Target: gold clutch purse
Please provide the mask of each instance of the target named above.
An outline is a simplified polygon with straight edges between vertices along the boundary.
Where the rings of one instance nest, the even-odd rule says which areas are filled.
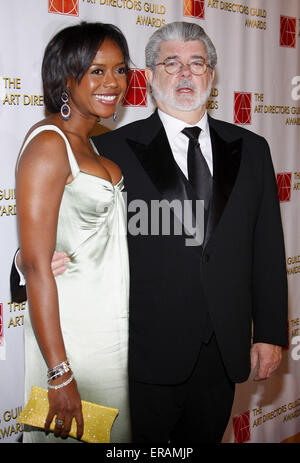
[[[110,432],[114,421],[119,411],[118,409],[104,406],[89,402],[82,401],[82,409],[84,421],[84,433],[81,440],[90,443],[110,443]],[[39,387],[33,386],[27,403],[24,409],[18,417],[18,421],[24,424],[40,428],[44,428],[45,421],[48,413],[49,406],[47,390]],[[75,418],[73,420],[69,436],[76,437],[76,432],[77,428]],[[53,431],[55,426],[54,419],[50,426],[50,430]]]

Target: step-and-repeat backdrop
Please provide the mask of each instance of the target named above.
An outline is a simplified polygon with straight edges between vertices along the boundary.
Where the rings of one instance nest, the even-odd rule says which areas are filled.
[[[286,265],[289,287],[289,344],[285,350],[282,364],[278,372],[268,381],[254,382],[252,378],[238,386],[231,418],[223,442],[300,442],[300,175],[299,137],[300,115],[300,0],[239,0],[235,1],[203,0],[2,0],[0,6],[0,232],[0,443],[20,441],[23,427],[16,421],[23,406],[24,370],[23,347],[23,321],[28,314],[25,305],[12,302],[9,287],[10,267],[17,245],[14,166],[19,149],[25,134],[32,124],[44,117],[44,106],[40,73],[40,68],[45,45],[58,30],[83,20],[109,22],[118,25],[127,37],[133,63],[129,80],[129,87],[117,123],[109,120],[105,125],[110,129],[149,115],[154,108],[147,94],[144,72],[144,47],[151,34],[162,25],[176,20],[193,21],[205,28],[215,44],[218,54],[216,77],[208,103],[208,110],[212,116],[237,124],[265,136],[270,145],[277,178],[286,243]]]

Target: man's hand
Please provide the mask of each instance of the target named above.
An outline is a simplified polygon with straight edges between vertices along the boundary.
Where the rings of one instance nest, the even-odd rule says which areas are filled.
[[[282,355],[282,349],[280,346],[263,343],[255,343],[251,350],[251,369],[253,370],[257,367],[257,371],[254,380],[258,381],[269,378],[274,372],[278,367],[281,361]]]
[[[66,269],[66,265],[69,261],[70,263],[70,258],[63,252],[54,252],[54,253],[51,264],[52,271],[54,276],[56,276],[64,273]]]
[[[51,264],[51,268],[54,276],[56,276],[64,273],[66,269],[66,265],[69,261],[70,263],[70,258],[63,252],[54,252],[54,253]],[[20,258],[20,253],[18,250],[16,257],[16,264],[21,273],[24,274],[22,267],[21,256]]]

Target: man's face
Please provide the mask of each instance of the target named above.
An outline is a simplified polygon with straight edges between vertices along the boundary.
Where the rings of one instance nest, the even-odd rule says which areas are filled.
[[[198,75],[192,74],[188,66],[183,66],[180,72],[174,75],[167,74],[163,65],[158,65],[154,74],[150,69],[146,69],[146,75],[149,82],[152,87],[153,95],[159,108],[165,112],[175,117],[181,118],[185,118],[187,113],[193,113],[196,118],[204,114],[206,106],[206,102],[209,96],[214,75],[214,69],[211,73],[209,66],[203,75]],[[202,41],[197,40],[188,42],[176,41],[169,41],[162,43],[159,57],[157,62],[160,63],[171,58],[178,60],[185,65],[197,60],[204,60],[207,64],[207,56],[206,49]]]

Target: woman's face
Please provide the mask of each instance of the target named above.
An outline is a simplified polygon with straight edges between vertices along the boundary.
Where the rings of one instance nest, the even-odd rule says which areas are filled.
[[[105,39],[97,52],[88,70],[81,80],[79,84],[73,79],[69,79],[67,85],[70,92],[70,103],[72,115],[77,111],[84,117],[108,118],[112,116],[116,110],[117,105],[122,99],[127,87],[127,80],[126,67],[121,49],[116,43]]]

